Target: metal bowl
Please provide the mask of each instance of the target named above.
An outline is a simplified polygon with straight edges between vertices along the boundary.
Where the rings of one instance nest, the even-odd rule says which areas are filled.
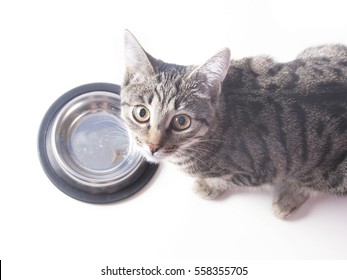
[[[140,190],[151,178],[158,166],[145,161],[139,152],[133,149],[133,143],[120,116],[120,87],[116,85],[103,83],[96,83],[78,87],[62,95],[48,110],[41,124],[39,132],[39,155],[42,166],[50,180],[62,191],[73,198],[90,203],[105,203],[117,201],[126,198]]]

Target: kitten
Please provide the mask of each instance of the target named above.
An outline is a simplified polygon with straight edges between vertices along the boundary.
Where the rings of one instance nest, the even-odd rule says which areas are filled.
[[[121,109],[122,115],[137,145],[149,161],[167,160],[177,165],[196,179],[195,190],[206,199],[214,199],[228,189],[240,187],[257,187],[267,183],[277,187],[278,192],[273,202],[273,213],[280,218],[286,218],[306,201],[312,192],[318,191],[334,195],[347,195],[347,47],[340,45],[327,45],[306,49],[293,61],[286,63],[278,63],[268,57],[261,56],[230,61],[230,49],[223,49],[200,66],[182,66],[165,63],[154,58],[145,51],[131,33],[125,32],[126,71],[121,93]]]

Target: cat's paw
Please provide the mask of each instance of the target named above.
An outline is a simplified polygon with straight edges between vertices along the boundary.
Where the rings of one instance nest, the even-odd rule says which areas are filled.
[[[202,198],[209,200],[211,200],[215,199],[221,195],[224,191],[220,190],[217,189],[210,186],[203,180],[199,179],[200,180],[196,180],[193,187],[194,192]]]
[[[296,208],[291,208],[285,207],[279,203],[277,202],[272,204],[272,211],[274,215],[278,218],[283,219],[289,218],[292,213],[295,209]]]
[[[308,196],[307,194],[301,193],[283,193],[279,195],[279,196],[273,203],[272,207],[272,211],[275,216],[281,219],[286,219],[288,218],[307,200]]]

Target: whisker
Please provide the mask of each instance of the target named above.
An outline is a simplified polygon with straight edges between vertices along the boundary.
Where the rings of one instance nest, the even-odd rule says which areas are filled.
[[[205,162],[196,155],[194,154],[195,155],[191,154],[189,156],[197,160],[203,164],[204,166],[209,167]]]
[[[117,128],[115,129],[125,131],[127,130],[121,122],[116,120],[100,120],[102,121],[97,121],[92,124],[94,124],[101,125],[99,126],[110,128]]]
[[[203,139],[197,138],[196,144],[197,143],[209,143],[207,144],[214,143],[219,143],[228,144],[232,143],[230,141],[226,141],[217,139]]]
[[[185,147],[180,150],[182,151],[193,152],[194,154],[191,153],[188,155],[198,160],[202,163],[207,167],[210,167],[195,153],[202,154],[208,154],[206,153],[210,151],[207,149],[203,149],[199,147],[200,148],[194,147]],[[220,167],[219,163],[212,158],[214,157],[208,157],[214,164]],[[183,155],[182,153],[181,155]]]
[[[100,141],[102,142],[108,137],[112,139],[117,139],[117,138],[121,139],[125,139],[127,140],[129,139],[128,134],[122,132],[120,133],[117,131],[112,131],[108,133],[107,133],[102,137]],[[122,140],[121,142],[123,142]]]

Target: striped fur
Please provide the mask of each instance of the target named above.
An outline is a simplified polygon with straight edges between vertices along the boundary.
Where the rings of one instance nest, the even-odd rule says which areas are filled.
[[[293,61],[286,63],[278,63],[267,57],[256,57],[229,61],[229,51],[225,49],[200,66],[181,66],[165,63],[152,57],[146,53],[131,34],[127,32],[126,40],[132,51],[126,53],[127,63],[127,70],[121,94],[122,106],[122,115],[138,146],[150,161],[169,160],[197,179],[195,187],[198,193],[207,198],[215,198],[227,189],[237,187],[253,187],[269,184],[278,186],[278,193],[274,200],[273,211],[280,218],[286,218],[307,199],[311,191],[318,191],[336,195],[347,195],[347,48],[341,45],[328,45],[305,50]],[[181,131],[173,130],[171,119],[180,114],[185,114],[191,117],[191,123],[188,129]],[[138,105],[146,106],[150,112],[150,120],[145,124],[137,122],[132,115],[133,108]],[[149,143],[157,145],[160,149],[152,154],[148,147]]]

